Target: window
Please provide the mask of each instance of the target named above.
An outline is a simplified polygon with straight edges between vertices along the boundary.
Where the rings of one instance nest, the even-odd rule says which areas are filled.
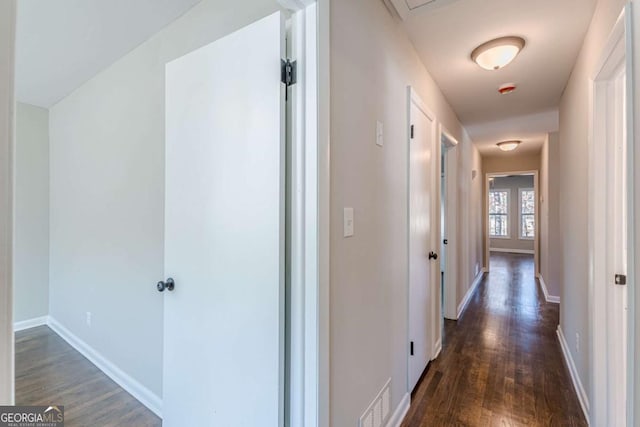
[[[489,221],[490,237],[499,238],[509,238],[509,190],[491,190],[489,194]]]
[[[533,189],[519,189],[520,213],[520,239],[533,239],[535,236],[535,193]]]

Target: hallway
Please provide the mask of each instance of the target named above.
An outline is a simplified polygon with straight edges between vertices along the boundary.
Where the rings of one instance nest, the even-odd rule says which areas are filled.
[[[586,426],[578,400],[574,392],[568,370],[564,365],[556,333],[559,313],[558,305],[546,303],[533,275],[533,257],[529,255],[503,254],[491,254],[491,273],[483,279],[462,317],[457,322],[445,320],[444,343],[441,356],[432,362],[412,396],[411,408],[401,427],[434,426]]]

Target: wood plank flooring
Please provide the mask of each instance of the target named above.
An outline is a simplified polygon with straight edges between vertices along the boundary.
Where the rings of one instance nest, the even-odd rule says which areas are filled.
[[[443,349],[438,359],[432,362],[412,395],[411,408],[401,427],[436,426],[587,426],[563,359],[556,334],[559,315],[558,304],[547,304],[534,278],[533,257],[529,255],[491,254],[491,271],[479,286],[466,311],[458,321],[445,321]]]
[[[50,329],[46,325],[16,333],[16,405],[65,405],[65,426],[71,427],[78,426],[96,427],[119,426],[152,427],[161,426],[161,420],[103,373]]]

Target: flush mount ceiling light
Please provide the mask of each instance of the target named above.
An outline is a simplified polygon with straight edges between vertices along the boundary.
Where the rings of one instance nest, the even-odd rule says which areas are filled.
[[[484,69],[489,70],[497,70],[511,63],[519,53],[525,47],[525,41],[522,37],[510,36],[495,39],[487,42],[477,47],[471,54],[471,59]]]
[[[511,141],[506,141],[500,142],[496,144],[500,150],[504,151],[506,152],[515,150],[519,145],[522,141],[514,140],[509,140]]]

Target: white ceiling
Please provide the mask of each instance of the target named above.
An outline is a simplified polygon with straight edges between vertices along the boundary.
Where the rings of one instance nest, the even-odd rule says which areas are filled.
[[[400,12],[404,19],[403,23],[423,62],[447,98],[483,155],[500,153],[494,144],[503,139],[521,139],[525,141],[516,152],[539,149],[546,133],[557,129],[557,109],[559,101],[580,49],[595,7],[596,0],[445,0],[437,7],[430,5]],[[498,71],[485,71],[471,61],[470,54],[475,47],[491,39],[511,35],[522,36],[526,41],[526,46],[513,63]],[[518,84],[518,90],[512,94],[500,95],[497,90],[500,85],[511,82]],[[397,5],[404,0],[390,0]],[[534,122],[528,121],[533,116]]]
[[[508,157],[514,154],[533,154],[539,152],[546,138],[547,133],[559,131],[559,116],[557,108],[552,110],[499,120],[467,125],[466,128],[481,153],[486,156]],[[510,152],[501,151],[497,146],[497,141],[518,140],[522,141],[517,150]]]
[[[48,108],[176,19],[201,0],[20,0],[18,4],[17,21],[16,82],[16,97],[18,101]]]

